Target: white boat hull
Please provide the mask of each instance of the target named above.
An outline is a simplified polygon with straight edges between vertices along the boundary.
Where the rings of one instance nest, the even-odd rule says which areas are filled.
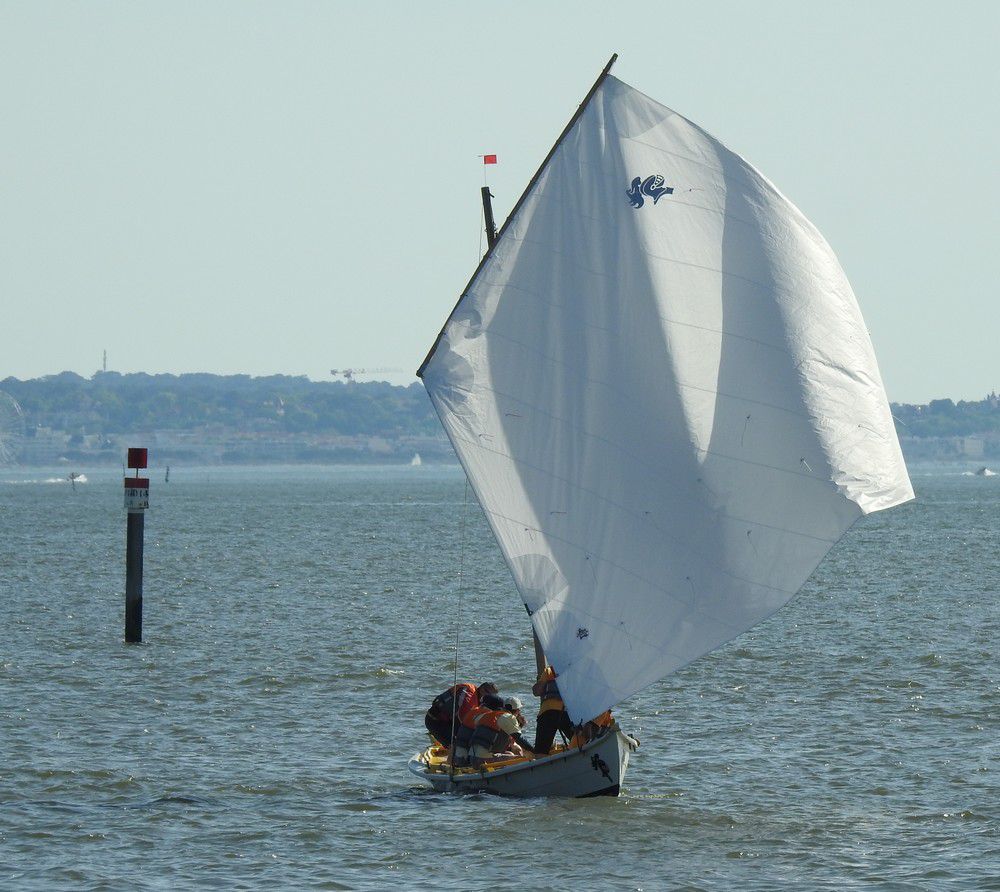
[[[409,770],[441,792],[485,792],[514,797],[586,797],[602,795],[619,796],[631,754],[639,747],[637,741],[616,727],[580,748],[573,748],[533,760],[480,771],[460,772],[451,775],[445,770],[434,770],[429,764],[427,751],[415,755],[408,763]]]

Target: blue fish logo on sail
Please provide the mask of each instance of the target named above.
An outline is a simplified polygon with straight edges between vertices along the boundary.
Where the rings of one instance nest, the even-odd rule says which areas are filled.
[[[645,204],[644,196],[652,198],[655,205],[661,197],[674,193],[673,188],[664,186],[665,181],[663,175],[655,174],[645,178],[635,177],[631,182],[631,186],[625,193],[634,209],[639,209]]]

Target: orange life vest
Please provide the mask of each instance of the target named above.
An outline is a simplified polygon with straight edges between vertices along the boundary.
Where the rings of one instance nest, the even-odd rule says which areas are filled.
[[[439,694],[434,700],[431,708],[434,712],[435,717],[442,721],[447,721],[451,719],[453,710],[456,710],[457,720],[462,723],[469,710],[478,707],[478,696],[476,687],[469,683],[460,683]],[[457,698],[457,710],[455,706]]]
[[[473,729],[477,727],[479,720],[494,711],[487,707],[477,704],[468,708],[461,717],[461,726]]]
[[[470,748],[474,746],[481,746],[493,752],[500,752],[508,749],[512,741],[511,735],[501,729],[498,724],[499,717],[505,714],[505,710],[492,710],[483,708],[479,711],[474,721],[475,730],[470,743]]]
[[[476,720],[481,716],[491,711],[488,707],[476,705],[468,709],[457,726],[453,740],[453,745],[458,749],[471,749],[473,737],[476,727]]]
[[[564,710],[565,706],[555,679],[557,675],[551,666],[546,666],[538,678],[535,686],[542,685],[541,691],[538,695],[541,699],[539,714],[552,710]]]
[[[500,716],[504,714],[504,710],[492,710],[485,708],[479,708],[474,722],[475,727],[485,727],[499,732],[498,720]]]

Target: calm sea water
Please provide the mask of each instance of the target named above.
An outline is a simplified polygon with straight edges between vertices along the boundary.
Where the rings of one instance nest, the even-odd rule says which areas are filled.
[[[460,676],[492,680],[529,701],[533,659],[525,614],[478,508],[463,509],[466,487],[457,468],[173,469],[168,486],[154,469],[151,511],[146,518],[145,645],[122,644],[124,522],[120,473],[94,470],[74,491],[58,471],[6,470],[0,473],[0,889],[382,889],[386,888],[467,889],[1000,889],[1000,478],[915,474],[919,502],[863,520],[843,539],[792,604],[740,639],[621,705],[618,717],[642,742],[621,798],[564,802],[439,795],[422,788],[405,770],[406,759],[425,743],[421,717],[432,696],[451,682],[457,621],[461,617]]]

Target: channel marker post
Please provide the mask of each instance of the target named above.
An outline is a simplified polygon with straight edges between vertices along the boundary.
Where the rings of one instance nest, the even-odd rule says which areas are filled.
[[[124,506],[127,512],[126,549],[125,630],[125,643],[142,643],[143,557],[144,537],[144,512],[149,506],[149,477],[139,477],[139,471],[147,468],[147,448],[128,448],[127,467],[135,470],[135,476],[124,478]]]

